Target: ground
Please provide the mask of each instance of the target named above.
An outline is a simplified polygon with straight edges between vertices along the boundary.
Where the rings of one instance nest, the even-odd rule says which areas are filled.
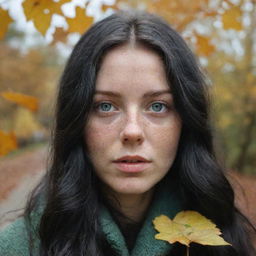
[[[1,186],[0,193],[0,229],[16,218],[20,211],[16,211],[8,214],[6,212],[24,207],[28,195],[38,182],[45,172],[47,149],[44,145],[40,147],[25,151],[16,155],[5,157],[0,160],[0,182]],[[256,211],[255,207],[256,187],[256,176],[248,176],[236,173],[237,172],[229,172],[228,177],[234,188],[236,193],[236,200],[237,204],[244,214],[245,213],[250,218],[252,222],[256,224]]]
[[[39,181],[45,171],[46,161],[46,154],[47,150],[46,147],[41,147],[39,148],[27,150],[16,155],[11,155],[0,160],[0,225],[0,229],[15,219],[17,215],[21,213],[21,211],[17,211],[10,213],[6,214],[7,211],[10,211],[20,209],[25,205],[27,197],[32,190]]]

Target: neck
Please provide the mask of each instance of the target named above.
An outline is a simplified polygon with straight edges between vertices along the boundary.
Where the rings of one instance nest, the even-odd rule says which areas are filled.
[[[116,199],[111,201],[112,206],[120,211],[124,216],[133,221],[138,222],[142,221],[147,210],[149,206],[153,196],[153,189],[151,190],[146,192],[142,194],[119,194],[112,192],[113,193],[108,193],[110,197]]]

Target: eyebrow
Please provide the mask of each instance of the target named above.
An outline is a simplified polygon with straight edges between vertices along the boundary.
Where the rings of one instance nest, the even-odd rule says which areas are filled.
[[[164,94],[172,94],[170,90],[162,90],[160,91],[151,91],[144,94],[143,97],[145,98],[149,97],[153,97],[158,96]],[[99,90],[95,91],[95,94],[100,94],[116,97],[121,97],[121,94],[117,92],[110,91],[106,91]]]

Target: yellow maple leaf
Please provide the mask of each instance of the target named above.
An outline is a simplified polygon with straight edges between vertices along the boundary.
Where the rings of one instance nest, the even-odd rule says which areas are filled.
[[[13,22],[14,21],[9,15],[8,11],[1,8],[0,9],[0,21],[1,19],[0,26],[0,39],[2,39],[6,33],[8,29],[9,24]]]
[[[31,20],[33,21],[35,26],[38,31],[44,35],[48,29],[51,23],[52,15],[55,14],[63,15],[63,13],[61,9],[61,6],[65,3],[72,1],[70,0],[61,0],[57,1],[49,0],[25,0],[22,4],[27,21]]]
[[[167,241],[170,243],[178,242],[187,246],[188,248],[191,242],[198,243],[204,245],[211,245],[215,246],[224,245],[232,245],[225,241],[221,236],[220,238],[221,233],[214,223],[199,213],[195,211],[181,211],[175,216],[173,220],[169,219],[167,216],[163,215],[156,217],[153,221],[155,228],[159,233],[155,235],[156,239]]]
[[[0,130],[0,156],[3,156],[16,149],[17,149],[17,142],[16,137],[13,132],[9,133],[4,132]]]
[[[11,92],[2,92],[0,95],[5,99],[9,101],[13,102],[26,108],[32,111],[37,111],[38,109],[38,99],[35,97],[27,95],[21,93]]]
[[[198,54],[201,55],[208,56],[214,52],[215,48],[212,44],[211,45],[210,39],[209,37],[196,34],[196,38],[197,40],[196,45]]]
[[[242,11],[239,6],[232,6],[232,7],[224,12],[221,17],[222,18],[223,28],[226,29],[242,30],[243,29],[242,22]]]
[[[83,34],[88,27],[93,23],[94,18],[92,17],[87,16],[85,13],[85,8],[77,7],[76,8],[76,16],[73,18],[66,18],[66,20],[69,26],[68,31],[72,33],[75,32],[79,32],[77,33]]]

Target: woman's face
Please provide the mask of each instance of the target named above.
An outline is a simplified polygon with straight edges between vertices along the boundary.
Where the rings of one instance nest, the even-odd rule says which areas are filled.
[[[181,129],[181,121],[174,107],[173,98],[166,77],[163,63],[158,55],[153,51],[141,46],[133,46],[124,45],[113,49],[106,54],[104,58],[96,80],[96,92],[94,96],[94,105],[85,129],[85,142],[97,175],[110,191],[120,194],[141,194],[149,191],[166,175],[173,163],[177,150]]]

